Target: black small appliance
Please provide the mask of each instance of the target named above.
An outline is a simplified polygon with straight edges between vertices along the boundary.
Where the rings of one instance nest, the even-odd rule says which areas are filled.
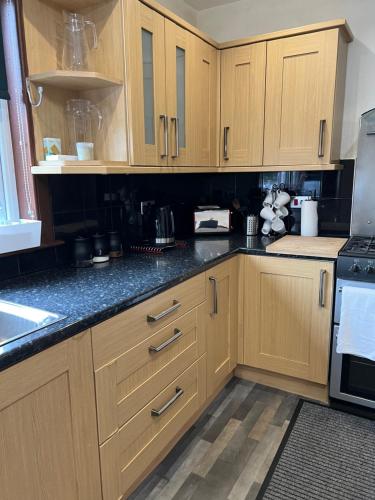
[[[107,236],[104,234],[97,233],[92,236],[93,242],[93,262],[98,263],[109,262],[109,245]]]
[[[174,215],[171,206],[167,205],[157,208],[155,214],[155,241],[156,245],[169,245],[175,243],[175,232]]]
[[[85,237],[79,236],[74,239],[73,254],[73,263],[74,267],[80,268],[85,267],[89,267],[93,265],[93,251],[92,244],[90,238]]]

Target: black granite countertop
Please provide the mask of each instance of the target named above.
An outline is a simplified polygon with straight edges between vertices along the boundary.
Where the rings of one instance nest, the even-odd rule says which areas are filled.
[[[0,299],[43,309],[66,316],[63,320],[0,347],[0,371],[82,331],[191,277],[204,271],[238,252],[254,254],[265,254],[266,246],[275,240],[264,237],[249,237],[232,235],[219,237],[202,237],[189,240],[186,247],[171,250],[161,255],[135,254],[127,255],[123,258],[85,269],[75,269],[71,267],[64,267],[41,272],[0,283]]]

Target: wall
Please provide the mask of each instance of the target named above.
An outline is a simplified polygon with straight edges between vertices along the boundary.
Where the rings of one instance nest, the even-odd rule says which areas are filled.
[[[343,131],[341,149],[341,158],[355,158],[356,154],[359,119],[361,114],[375,106],[375,30],[374,26],[375,12],[375,0],[241,0],[234,3],[205,10],[198,12],[198,27],[218,41],[225,41],[261,33],[265,33],[274,31],[337,18],[346,18],[353,32],[355,39],[349,47]]]
[[[197,18],[197,11],[189,5],[184,2],[184,0],[158,0],[158,2],[190,23],[196,26],[198,21]]]

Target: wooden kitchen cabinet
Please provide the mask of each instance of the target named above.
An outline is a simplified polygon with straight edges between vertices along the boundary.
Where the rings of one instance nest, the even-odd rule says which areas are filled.
[[[216,165],[218,100],[217,50],[190,32],[140,2],[132,0],[127,2],[126,13],[126,45],[125,49],[127,62],[127,97],[129,105],[129,126],[130,164],[135,165],[172,166],[210,166],[213,160]]]
[[[344,91],[347,42],[339,29],[333,29],[285,38],[267,42],[267,63],[266,86],[264,144],[264,165],[300,165],[326,164],[339,161],[342,114]]]
[[[238,260],[236,257],[214,267],[206,273],[206,281],[208,289],[207,298],[208,296],[207,304],[208,312],[206,316],[207,354],[207,392],[208,396],[214,392],[227,377],[237,364],[238,306],[239,287],[238,266]]]
[[[195,64],[193,85],[194,91],[192,125],[194,136],[194,147],[192,155],[192,159],[193,165],[212,167],[218,165],[219,159],[219,136],[218,131],[220,116],[219,96],[220,86],[220,58],[218,50],[198,37],[194,37],[195,48],[194,55],[194,66]]]
[[[95,145],[95,159],[112,164],[128,163],[125,90],[124,80],[123,21],[123,13],[122,0],[104,0],[100,2],[59,0],[24,0],[20,6],[20,14],[22,18],[21,32],[23,36],[26,77],[30,85],[31,97],[34,103],[38,100],[38,87],[43,87],[43,92],[40,105],[31,107],[33,137],[31,141],[35,146],[35,157],[38,162],[44,162],[45,156],[42,138],[49,137],[60,138],[62,143],[62,154],[77,155],[71,127],[68,119],[67,102],[72,99],[87,99],[99,109],[103,119],[101,130],[96,134]],[[63,56],[65,11],[81,14],[95,23],[99,41],[98,48],[88,52],[87,71],[69,70],[64,67]]]
[[[165,67],[165,20],[163,16],[136,0],[126,1],[125,10],[125,42],[127,93],[129,128],[129,151],[130,163],[134,165],[141,165],[166,166],[168,162],[168,142]]]
[[[168,161],[168,166],[188,166],[193,164],[194,142],[195,137],[194,130],[194,81],[195,77],[194,56],[194,35],[166,18],[165,24],[166,68],[166,84],[168,127],[169,148]]]
[[[245,256],[244,299],[244,364],[253,367],[321,384],[327,384],[328,378],[329,351],[331,330],[334,266],[333,262],[301,259]]]
[[[17,500],[24,498],[31,500],[98,500],[102,498],[101,493],[98,446],[96,425],[94,385],[90,333],[85,332],[40,353],[0,373],[0,456],[1,498],[8,500]]]
[[[221,51],[221,122],[220,145],[220,166],[257,166],[262,165],[263,157],[264,113],[265,87],[266,57],[266,42],[227,49]]]

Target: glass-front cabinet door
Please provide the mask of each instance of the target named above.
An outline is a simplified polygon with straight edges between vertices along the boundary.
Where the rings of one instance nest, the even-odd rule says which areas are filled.
[[[168,164],[169,147],[168,138],[168,129],[169,123],[166,104],[165,69],[165,18],[140,2],[127,2],[126,42],[131,49],[126,51],[127,55],[127,97],[129,109],[129,150],[130,163],[134,165],[143,165],[164,166]]]
[[[181,28],[172,22],[166,19],[165,24],[166,62],[166,78],[167,112],[169,120],[169,155],[168,164],[171,166],[186,166],[193,165],[194,147],[194,111],[193,101],[194,97],[193,90],[194,36],[189,32]]]

